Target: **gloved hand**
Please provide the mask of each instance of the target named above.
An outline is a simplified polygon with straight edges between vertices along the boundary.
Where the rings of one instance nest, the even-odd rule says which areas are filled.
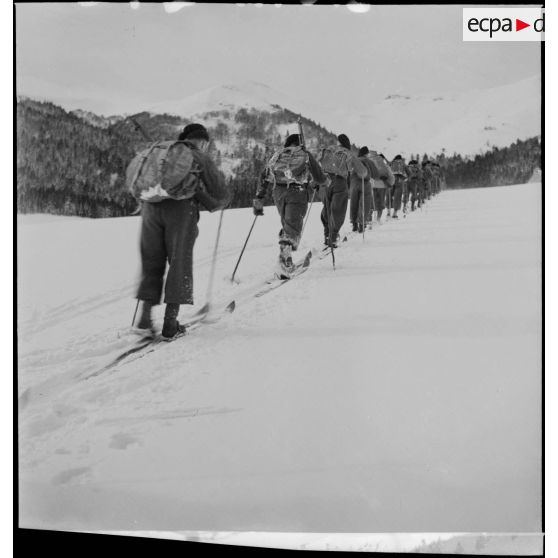
[[[263,208],[264,207],[263,200],[259,198],[254,198],[253,201],[253,211],[254,215],[256,215],[263,216],[264,213]]]

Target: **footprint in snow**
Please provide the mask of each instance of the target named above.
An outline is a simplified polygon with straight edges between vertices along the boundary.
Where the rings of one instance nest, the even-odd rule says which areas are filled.
[[[91,471],[90,467],[79,467],[70,469],[69,469],[58,474],[51,480],[52,484],[57,485],[66,484],[76,477],[80,477]]]
[[[120,449],[122,450],[127,449],[128,446],[136,444],[141,445],[141,440],[137,437],[133,435],[126,433],[118,433],[113,435],[110,442],[109,447],[115,449]]]

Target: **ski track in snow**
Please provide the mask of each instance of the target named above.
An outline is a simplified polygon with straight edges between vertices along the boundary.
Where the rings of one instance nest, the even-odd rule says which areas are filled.
[[[164,528],[381,531],[504,530],[526,531],[537,523],[536,501],[538,440],[537,378],[540,323],[540,206],[536,185],[444,192],[405,218],[387,220],[339,245],[334,272],[330,255],[320,258],[320,203],[313,208],[297,258],[316,249],[308,272],[261,298],[252,297],[272,271],[277,257],[278,216],[272,206],[258,220],[233,284],[229,280],[249,227],[250,209],[226,212],[213,295],[217,309],[235,298],[236,312],[131,362],[125,362],[87,381],[85,377],[116,356],[132,339],[125,331],[134,308],[132,274],[137,268],[137,218],[57,224],[78,236],[93,229],[100,242],[85,270],[74,266],[55,276],[63,285],[40,305],[33,287],[49,276],[34,273],[48,261],[54,267],[80,242],[54,235],[63,245],[56,249],[49,223],[32,225],[37,258],[21,268],[20,304],[19,359],[20,464],[23,523],[29,526],[76,528]],[[203,304],[218,216],[203,213],[195,253],[195,311]],[[110,231],[103,239],[103,229],[120,230],[117,242]],[[157,307],[156,320],[161,324],[163,307]],[[37,305],[28,311],[26,295]],[[418,515],[426,501],[429,513]]]

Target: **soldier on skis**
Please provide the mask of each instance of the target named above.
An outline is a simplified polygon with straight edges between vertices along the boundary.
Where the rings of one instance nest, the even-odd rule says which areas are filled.
[[[422,171],[418,161],[419,160],[413,159],[407,165],[408,178],[407,187],[408,193],[411,197],[411,211],[415,211],[415,205],[419,208],[421,207]]]
[[[308,208],[309,196],[311,189],[309,185],[311,180],[318,186],[327,183],[327,178],[320,166],[311,153],[301,143],[300,134],[292,134],[287,137],[283,149],[276,151],[268,162],[263,172],[253,202],[253,211],[255,215],[263,215],[264,199],[271,186],[272,196],[281,220],[281,228],[279,234],[279,259],[280,273],[288,275],[293,269],[292,252],[297,250],[301,236],[304,218]]]
[[[379,224],[381,223],[381,218],[383,210],[387,205],[389,208],[388,197],[390,194],[390,186],[394,184],[395,179],[393,174],[382,155],[373,150],[370,153],[370,160],[374,169],[373,176],[373,208],[377,211],[376,219]]]
[[[422,182],[423,196],[423,200],[431,200],[432,190],[433,175],[431,167],[431,161],[426,159],[422,163]]]
[[[393,204],[392,202],[393,211],[392,218],[397,219],[398,217],[397,213],[401,208],[402,200],[406,190],[407,172],[405,162],[401,155],[397,155],[392,162],[390,166],[395,178],[395,182],[393,188]],[[406,207],[404,205],[404,212],[406,211]]]
[[[358,153],[359,160],[366,168],[366,176],[362,179],[355,173],[350,173],[350,217],[352,225],[352,231],[362,233],[366,224],[371,208],[371,204],[372,190],[371,179],[375,169],[368,157],[369,151],[368,146],[362,146]]]
[[[348,201],[348,177],[350,173],[355,173],[359,179],[365,179],[367,174],[367,168],[352,152],[349,138],[344,134],[340,134],[337,138],[337,145],[322,149],[319,161],[323,170],[329,177],[330,181],[328,185],[320,189],[320,196],[324,205],[321,214],[321,219],[324,229],[324,243],[332,248],[336,247],[340,230],[346,217]]]
[[[212,212],[225,207],[230,202],[231,192],[227,190],[223,176],[207,153],[210,137],[202,124],[189,124],[181,132],[178,139],[179,146],[189,154],[185,160],[191,161],[191,171],[183,182],[189,181],[189,187],[178,196],[172,197],[157,184],[142,193],[142,214],[140,245],[142,270],[137,299],[142,302],[140,317],[134,327],[141,332],[153,332],[152,307],[160,303],[163,290],[163,283],[167,262],[169,266],[164,289],[164,301],[166,305],[162,334],[165,339],[172,339],[184,332],[184,327],[177,320],[181,304],[193,304],[193,249],[198,233],[199,205]],[[166,160],[168,167],[172,161],[170,157]]]

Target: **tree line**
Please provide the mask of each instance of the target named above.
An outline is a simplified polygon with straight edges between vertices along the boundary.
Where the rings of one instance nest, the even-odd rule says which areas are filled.
[[[98,125],[99,117],[92,123],[51,103],[22,99],[17,102],[16,124],[17,136],[16,170],[17,174],[17,208],[20,213],[45,213],[91,217],[110,217],[130,215],[137,207],[137,202],[125,188],[125,169],[137,151],[149,145],[128,118],[116,117],[106,118],[103,126]],[[234,113],[224,110],[206,114],[211,139],[210,153],[219,166],[228,163],[227,184],[234,192],[231,207],[249,207],[260,176],[271,153],[283,144],[286,125],[295,123],[299,114],[277,107],[274,112],[242,108]],[[448,188],[458,188],[510,184],[527,181],[536,166],[541,167],[541,151],[539,138],[533,138],[468,159],[455,154],[449,158],[443,153],[432,158],[444,168]],[[174,138],[189,121],[175,115],[143,113],[133,115],[153,140]],[[302,117],[308,148],[316,154],[320,146],[335,143],[335,135],[314,121]]]

